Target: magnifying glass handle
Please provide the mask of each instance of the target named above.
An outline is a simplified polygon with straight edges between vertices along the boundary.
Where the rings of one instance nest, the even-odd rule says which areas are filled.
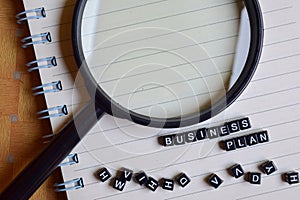
[[[100,108],[96,107],[93,101],[92,101],[82,109],[57,135],[46,148],[42,151],[40,155],[31,162],[10,184],[0,195],[0,200],[26,200],[30,198],[30,197],[65,158],[79,142],[82,138],[93,126],[97,121],[103,114],[103,112]]]

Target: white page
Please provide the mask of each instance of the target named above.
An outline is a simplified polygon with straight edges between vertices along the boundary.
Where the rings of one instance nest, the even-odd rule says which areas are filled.
[[[157,136],[171,132],[179,132],[183,130],[161,130],[143,127],[124,120],[105,115],[74,151],[78,153],[80,162],[74,165],[63,167],[63,176],[66,181],[80,177],[84,179],[85,188],[67,192],[69,199],[131,199],[137,197],[144,199],[197,199],[201,198],[246,199],[280,199],[284,198],[296,199],[298,185],[290,186],[281,180],[281,174],[291,170],[300,170],[298,162],[300,149],[298,133],[300,108],[299,83],[298,78],[300,74],[299,65],[299,41],[293,5],[294,1],[270,0],[261,1],[264,16],[265,26],[265,40],[261,61],[250,85],[238,100],[224,112],[210,120],[193,127],[188,127],[184,130],[194,130],[198,127],[208,127],[221,124],[225,121],[246,116],[250,118],[253,127],[248,133],[263,129],[268,130],[270,137],[270,142],[264,145],[260,145],[231,152],[226,152],[217,145],[218,139],[195,143],[188,145],[167,148],[160,146],[157,142]],[[46,8],[47,18],[36,21],[30,21],[31,34],[50,31],[54,42],[45,46],[41,45],[35,46],[37,59],[54,55],[58,57],[58,67],[40,71],[43,83],[59,80],[63,82],[64,90],[59,93],[45,95],[49,107],[67,104],[70,111],[79,109],[71,104],[82,102],[86,99],[84,92],[77,94],[72,90],[73,80],[69,67],[75,69],[70,46],[70,36],[64,32],[69,30],[73,1],[24,1],[27,10],[41,5]],[[115,175],[115,170],[125,167],[138,171],[145,170],[147,174],[157,179],[163,177],[172,178],[180,172],[184,172],[193,179],[191,184],[183,189],[176,186],[174,192],[166,192],[160,188],[154,193],[132,182],[128,183],[123,192],[118,192],[106,183],[100,183],[93,174],[104,165]],[[273,160],[279,169],[275,175],[268,176],[263,175],[262,186],[253,186],[241,179],[237,180],[228,175],[226,168],[237,162],[242,164],[246,171],[258,171],[257,166],[267,159]],[[207,175],[214,172],[221,176],[224,182],[219,189],[215,190],[204,181]],[[68,118],[64,117],[51,119],[53,128],[56,132]],[[128,6],[128,1],[124,1],[120,6]]]

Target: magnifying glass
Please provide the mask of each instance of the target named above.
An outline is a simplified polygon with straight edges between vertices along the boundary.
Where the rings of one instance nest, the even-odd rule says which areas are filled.
[[[24,169],[8,187],[0,194],[0,199],[28,199],[33,193],[80,141],[105,113],[143,125],[159,128],[177,128],[196,124],[204,121],[220,113],[233,103],[244,90],[250,81],[258,64],[263,44],[263,22],[261,10],[258,0],[231,1],[227,0],[202,1],[192,0],[183,2],[178,0],[128,1],[116,1],[78,0],[75,7],[73,19],[72,34],[74,55],[80,72],[91,99],[58,134],[42,153]],[[245,12],[249,21],[248,33],[241,32],[241,12]],[[236,52],[237,47],[241,43],[248,43],[247,47]],[[242,37],[247,33],[249,37]]]

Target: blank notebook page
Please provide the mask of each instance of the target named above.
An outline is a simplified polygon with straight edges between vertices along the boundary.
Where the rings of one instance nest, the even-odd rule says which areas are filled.
[[[254,77],[247,88],[233,105],[217,116],[200,124],[186,128],[165,130],[139,126],[128,121],[105,115],[72,152],[78,154],[79,163],[61,168],[63,173],[64,180],[68,181],[82,177],[84,184],[84,188],[68,191],[67,194],[69,199],[186,199],[266,199],[299,199],[299,185],[290,185],[282,180],[282,174],[289,171],[300,170],[300,136],[298,130],[300,126],[300,68],[299,64],[300,56],[300,43],[295,9],[296,1],[290,0],[265,0],[260,1],[263,13],[265,30],[264,46],[261,59]],[[74,1],[68,0],[55,1],[37,0],[23,0],[26,10],[38,7],[45,7],[47,18],[28,22],[32,34],[50,31],[53,41],[45,45],[35,45],[35,51],[37,59],[56,55],[58,64],[56,67],[40,71],[42,82],[46,83],[58,80],[62,80],[63,90],[59,93],[46,94],[47,107],[52,107],[66,104],[70,113],[76,113],[84,103],[88,101],[88,94],[80,84],[74,87],[74,81],[77,80],[76,67],[72,53],[71,36],[71,24]],[[238,136],[234,135],[177,146],[167,147],[161,146],[157,140],[158,136],[173,133],[178,133],[205,127],[211,127],[223,124],[224,122],[249,116],[252,128],[239,134],[244,135],[267,129],[270,138],[270,142],[229,152],[224,151],[219,145],[219,141]],[[102,183],[94,174],[103,167],[107,167],[114,177],[117,171],[123,167],[131,169],[135,172],[144,171],[150,176],[156,179],[165,178],[172,178],[183,171],[191,178],[191,182],[185,189],[176,184],[173,192],[165,191],[160,187],[154,192],[132,181],[127,183],[124,190],[120,192],[114,189],[109,185],[109,181]],[[236,179],[229,175],[227,168],[236,163],[240,163],[246,172],[260,172],[258,166],[267,160],[272,160],[278,168],[277,172],[269,176],[262,174],[262,185],[252,185],[242,178]],[[166,6],[172,0],[150,1],[124,0],[106,7],[101,12],[105,13],[116,14],[125,10],[152,9],[156,6]],[[92,40],[101,40],[124,30],[125,27],[139,24],[140,19],[136,18],[125,25],[121,18],[115,24],[103,23],[107,30],[100,35],[92,34]],[[212,173],[217,173],[225,182],[217,189],[213,189],[206,181],[207,176]],[[69,115],[58,118],[50,118],[54,133],[71,117]],[[230,31],[227,35],[220,36],[212,34],[213,42],[229,41]],[[205,0],[202,4],[217,10],[218,0]],[[229,50],[220,48],[213,57],[224,56],[231,56]],[[222,6],[220,5],[216,19],[208,19],[212,21],[224,20],[221,15]],[[106,63],[110,58],[105,56],[101,60],[102,64]],[[174,48],[178,48],[185,45],[174,42]],[[228,23],[234,23],[230,20],[237,16],[228,16]],[[177,16],[179,11],[174,10],[170,15]],[[226,4],[232,4],[237,2],[228,0]],[[191,30],[187,32],[193,37],[194,32]],[[87,42],[85,50],[90,48]],[[112,46],[113,51],[118,51]],[[225,71],[230,69],[221,69]]]

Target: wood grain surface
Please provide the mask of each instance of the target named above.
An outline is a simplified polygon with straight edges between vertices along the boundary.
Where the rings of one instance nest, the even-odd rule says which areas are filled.
[[[2,191],[9,182],[44,148],[46,140],[42,137],[51,133],[51,128],[48,120],[37,120],[37,111],[47,108],[43,96],[33,97],[31,88],[40,84],[39,74],[36,72],[29,73],[25,64],[30,61],[34,60],[33,48],[22,49],[20,40],[29,34],[27,24],[17,25],[15,15],[24,10],[22,1],[0,0],[0,93],[0,191]],[[65,193],[56,193],[53,189],[53,183],[62,181],[60,170],[57,170],[54,174],[50,176],[37,192],[33,195],[32,200],[43,200],[66,199]]]

